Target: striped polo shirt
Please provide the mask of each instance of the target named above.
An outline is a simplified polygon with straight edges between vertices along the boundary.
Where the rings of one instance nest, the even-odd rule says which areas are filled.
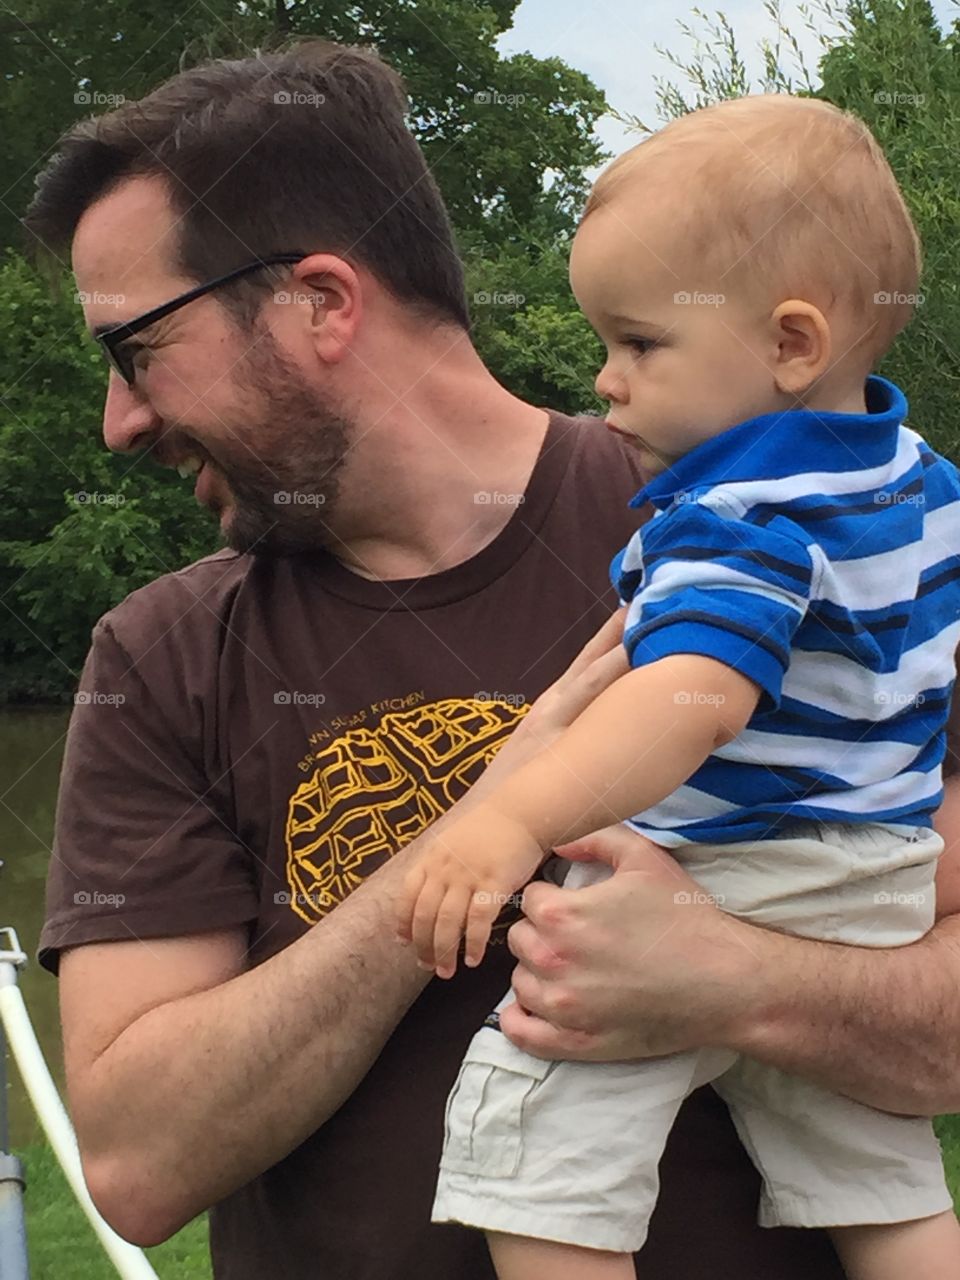
[[[628,610],[623,640],[634,668],[680,652],[700,654],[722,661],[756,682],[762,692],[753,716],[737,739],[714,751],[683,786],[630,821],[634,828],[669,848],[695,841],[720,843],[777,837],[784,826],[804,820],[927,826],[942,797],[941,768],[960,631],[960,472],[903,423],[908,405],[900,389],[881,377],[867,378],[865,415],[797,410],[756,416],[697,446],[641,490],[630,505],[654,504],[655,514],[612,561],[611,578]]]

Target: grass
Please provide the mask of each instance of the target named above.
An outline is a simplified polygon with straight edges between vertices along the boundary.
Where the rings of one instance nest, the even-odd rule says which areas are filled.
[[[25,1167],[27,1186],[25,1204],[31,1280],[117,1280],[117,1274],[75,1198],[50,1148],[44,1143],[36,1143],[17,1152]],[[210,1280],[211,1274],[205,1215],[194,1220],[168,1242],[145,1251],[160,1280]]]
[[[45,1144],[37,1143],[19,1152],[26,1168],[28,1189],[25,1199],[31,1280],[116,1280],[116,1273],[73,1196],[52,1152]],[[211,1280],[205,1217],[201,1215],[165,1244],[145,1251],[161,1280]],[[935,1125],[943,1150],[947,1179],[960,1215],[960,1115],[939,1117]]]

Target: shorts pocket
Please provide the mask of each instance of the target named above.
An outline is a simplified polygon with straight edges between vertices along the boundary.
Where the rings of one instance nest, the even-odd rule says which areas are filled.
[[[519,1168],[523,1142],[522,1127],[525,1105],[536,1087],[556,1063],[535,1058],[518,1050],[499,1032],[488,1029],[478,1034],[469,1048],[446,1104],[441,1168],[453,1172],[495,1177],[512,1177]],[[498,1039],[489,1043],[491,1035]]]

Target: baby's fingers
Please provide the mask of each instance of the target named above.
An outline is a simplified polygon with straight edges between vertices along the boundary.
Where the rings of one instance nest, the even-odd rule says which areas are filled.
[[[500,910],[502,895],[489,891],[477,891],[471,896],[466,926],[465,943],[465,963],[471,968],[479,964],[483,957],[493,924]]]
[[[437,914],[447,890],[447,886],[433,878],[428,878],[422,886],[414,910],[412,926],[412,938],[421,967],[433,969],[435,965],[434,948],[433,944]]]
[[[450,886],[437,914],[434,938],[434,953],[437,975],[442,978],[451,978],[456,971],[457,955],[460,940],[463,934],[471,896],[470,886]]]

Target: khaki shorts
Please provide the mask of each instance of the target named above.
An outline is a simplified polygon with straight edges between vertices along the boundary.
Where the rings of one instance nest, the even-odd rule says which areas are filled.
[[[884,1113],[746,1057],[723,1050],[703,1050],[640,1061],[599,1064],[543,1061],[519,1051],[500,1031],[486,1026],[474,1036],[446,1106],[444,1147],[432,1221],[456,1221],[476,1227],[614,1251],[635,1252],[643,1245],[658,1192],[658,1164],[679,1106],[692,1090],[709,1081],[728,1105],[739,1136],[762,1177],[759,1225],[813,1227],[902,1222],[951,1209],[938,1142],[929,1119]],[[929,829],[851,828],[850,824],[807,824],[811,834],[763,842],[767,877],[780,885],[792,876],[803,885],[795,905],[803,933],[813,937],[819,921],[830,938],[883,947],[917,939],[933,921],[932,878],[942,841]],[[772,913],[784,929],[788,912],[784,893],[762,895],[748,872],[757,845],[726,846],[725,898],[747,906],[744,917],[756,919]],[[872,876],[848,876],[847,888],[811,884],[811,869],[851,865],[851,854],[874,866]],[[691,845],[672,851],[685,865],[722,859],[716,846],[707,855]],[[574,864],[577,888],[610,873],[589,864]],[[817,896],[825,914],[817,916],[805,899]],[[715,897],[718,875],[707,875]],[[846,894],[850,910],[838,905]]]

